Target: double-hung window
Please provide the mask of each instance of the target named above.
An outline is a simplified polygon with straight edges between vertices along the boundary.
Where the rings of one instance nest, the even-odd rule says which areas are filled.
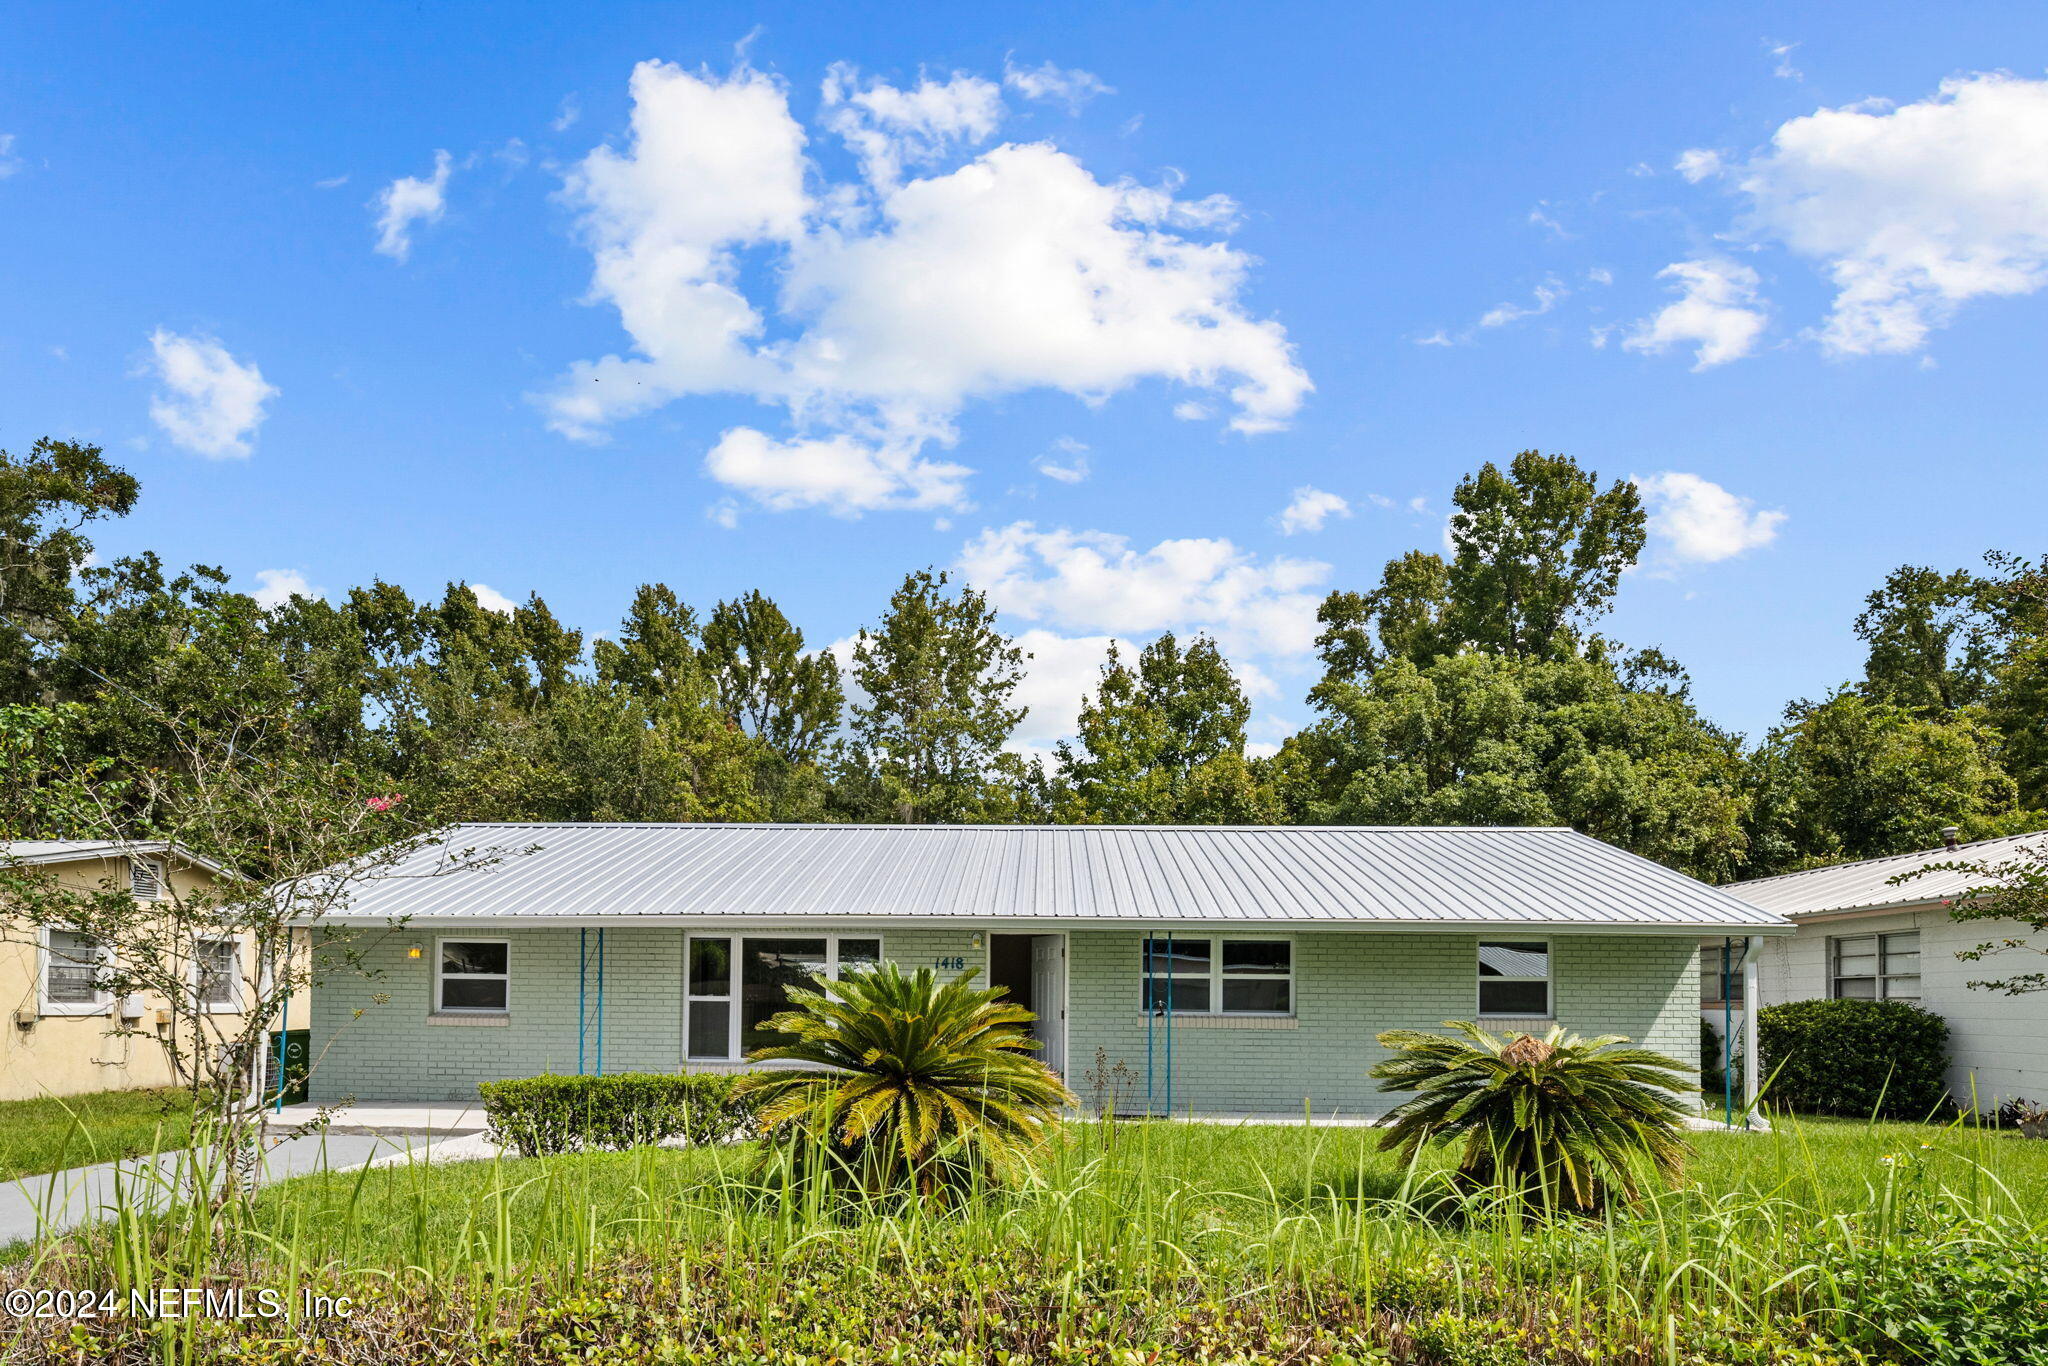
[[[41,1013],[56,1015],[97,1013],[106,1009],[112,997],[105,987],[104,973],[108,955],[104,944],[93,936],[70,930],[51,928],[44,932]]]
[[[504,939],[443,938],[439,941],[436,971],[435,1010],[440,1013],[474,1013],[501,1014],[509,1011],[509,942]]]
[[[1292,1013],[1294,1000],[1291,940],[1152,935],[1142,942],[1140,1009],[1148,1013],[1254,1015],[1284,1016]]]
[[[1478,948],[1478,1005],[1481,1016],[1549,1017],[1552,1013],[1551,988],[1551,955],[1549,943],[1539,940],[1513,940],[1509,941],[1480,941]]]
[[[790,988],[809,989],[816,978],[837,979],[845,969],[871,966],[881,961],[883,945],[878,937],[861,935],[765,936],[690,935],[688,940],[685,1038],[688,1058],[705,1061],[732,1061],[783,1037],[766,1028],[767,1020],[787,1007]]]
[[[231,938],[201,938],[195,942],[193,965],[193,982],[194,998],[199,1009],[207,1011],[232,1011],[238,1008],[240,995],[240,957],[236,941]]]
[[[1829,941],[1829,996],[1837,998],[1917,1001],[1920,997],[1920,935],[1918,931],[1899,932],[1838,937]]]

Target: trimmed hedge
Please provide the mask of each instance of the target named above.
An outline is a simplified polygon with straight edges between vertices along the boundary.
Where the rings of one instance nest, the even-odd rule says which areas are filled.
[[[1921,1120],[1951,1105],[1945,1080],[1949,1029],[1943,1017],[1905,1002],[1845,999],[1815,999],[1766,1007],[1758,1013],[1760,1059],[1767,1100],[1778,1106],[1809,1113]]]
[[[619,1150],[678,1139],[691,1146],[730,1142],[756,1135],[756,1102],[737,1093],[740,1075],[623,1073],[607,1075],[551,1075],[483,1083],[478,1086],[493,1141],[526,1157],[589,1150]]]

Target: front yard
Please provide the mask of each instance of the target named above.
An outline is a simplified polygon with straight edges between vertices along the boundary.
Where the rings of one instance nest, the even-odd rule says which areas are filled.
[[[1028,1186],[953,1210],[914,1204],[860,1217],[764,1192],[750,1183],[751,1146],[389,1168],[290,1181],[262,1194],[233,1256],[184,1267],[173,1228],[116,1246],[101,1232],[7,1269],[7,1284],[82,1284],[120,1274],[146,1283],[271,1285],[296,1304],[307,1286],[357,1297],[353,1315],[293,1325],[184,1319],[152,1337],[139,1324],[25,1325],[22,1360],[352,1361],[390,1365],[449,1361],[903,1362],[1410,1361],[1442,1366],[1511,1366],[1526,1362],[2048,1362],[2048,1145],[1970,1128],[1792,1121],[1770,1136],[1698,1134],[1684,1185],[1610,1218],[1527,1226],[1479,1207],[1449,1210],[1432,1160],[1411,1173],[1375,1148],[1372,1130],[1070,1124]]]
[[[99,1092],[76,1096],[0,1101],[0,1181],[152,1153],[180,1149],[188,1143],[192,1109],[190,1092],[175,1088]]]

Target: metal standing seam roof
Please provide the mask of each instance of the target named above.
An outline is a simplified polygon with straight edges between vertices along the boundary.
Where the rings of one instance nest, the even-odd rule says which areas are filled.
[[[1953,897],[1984,880],[1962,872],[1941,871],[1894,884],[1893,879],[1932,864],[1959,860],[2002,862],[2032,851],[2048,851],[2048,831],[1969,842],[1952,849],[1941,848],[1851,862],[1727,885],[1726,890],[1756,905],[1789,917],[1837,911],[1918,905]]]
[[[357,921],[815,921],[846,919],[1370,925],[1790,932],[1782,918],[1713,887],[1569,829],[1445,827],[983,826],[651,824],[465,824],[353,889],[346,909],[322,919]],[[498,852],[492,867],[448,869],[468,850]]]
[[[0,842],[0,860],[29,865],[53,864],[90,859],[107,859],[166,854],[215,873],[223,871],[217,863],[184,847],[163,841],[75,840],[16,840]]]

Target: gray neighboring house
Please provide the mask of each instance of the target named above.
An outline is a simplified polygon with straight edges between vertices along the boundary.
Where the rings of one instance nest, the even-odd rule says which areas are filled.
[[[1907,1000],[1944,1017],[1951,1028],[1951,1093],[1988,1111],[2015,1097],[2048,1103],[2048,992],[2013,996],[1967,986],[1968,981],[2005,977],[2039,966],[2013,955],[1976,963],[1959,960],[1955,952],[2000,939],[2026,937],[2027,927],[2015,921],[1954,921],[1945,903],[1972,885],[1965,874],[1943,871],[1895,884],[1894,879],[1934,863],[1958,859],[1997,862],[2048,846],[2048,832],[2037,832],[1854,862],[1728,885],[1727,891],[1794,922],[1797,935],[1772,940],[1763,950],[1756,998],[1764,1007],[1799,1000],[1840,997]]]
[[[471,1100],[480,1081],[545,1073],[738,1069],[789,985],[882,959],[950,974],[971,968],[1036,1011],[1043,1056],[1085,1101],[1137,1112],[1373,1114],[1393,1104],[1369,1079],[1381,1030],[1477,1018],[1495,1029],[1619,1033],[1698,1065],[1698,947],[1702,936],[1791,934],[1793,926],[1770,911],[1567,828],[1487,828],[466,824],[358,892],[345,917],[373,975],[331,974],[314,991],[314,1100]],[[462,849],[502,850],[495,867],[436,874]]]

